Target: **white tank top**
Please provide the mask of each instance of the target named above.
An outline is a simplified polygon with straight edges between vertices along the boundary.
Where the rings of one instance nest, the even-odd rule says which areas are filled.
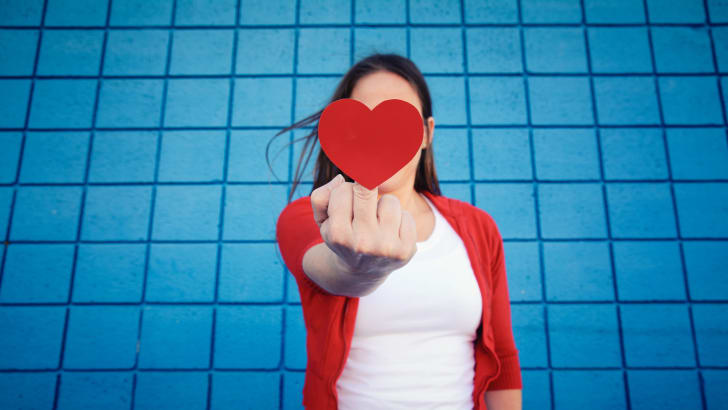
[[[426,241],[416,243],[417,251],[408,264],[392,272],[376,290],[368,295],[360,297],[351,347],[344,369],[336,384],[339,410],[381,409],[426,409],[473,410],[474,342],[482,316],[481,294],[462,240],[433,204],[423,195],[435,215],[435,225],[432,233]]]

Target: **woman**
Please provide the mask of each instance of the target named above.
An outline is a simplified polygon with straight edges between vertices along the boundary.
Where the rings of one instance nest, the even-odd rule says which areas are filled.
[[[423,75],[409,59],[393,54],[374,54],[358,62],[343,76],[330,101],[352,97],[372,109],[385,99],[396,98],[412,103],[419,111],[425,123],[421,148],[411,161],[381,185],[369,190],[342,173],[320,149],[316,164],[312,193],[291,202],[307,146],[312,151],[317,128],[308,136],[299,160],[289,202],[277,220],[277,240],[284,260],[298,284],[307,332],[307,365],[303,394],[304,407],[314,409],[486,409],[521,409],[521,373],[512,333],[502,240],[492,217],[475,206],[440,195],[432,147],[434,124],[430,96]],[[312,123],[320,117],[322,110],[276,134]]]

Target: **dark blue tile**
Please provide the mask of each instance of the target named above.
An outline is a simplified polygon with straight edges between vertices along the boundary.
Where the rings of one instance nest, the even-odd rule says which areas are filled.
[[[57,369],[60,364],[61,350],[66,312],[66,306],[3,306],[0,310],[0,329],[3,329],[3,336],[0,340],[0,369]],[[0,398],[0,404],[7,397],[4,393]],[[33,395],[38,394],[38,390],[34,388]],[[0,375],[14,374],[4,372]]]
[[[565,27],[553,28],[536,27],[524,29],[524,42],[526,57],[526,67],[529,72],[542,73],[587,73],[587,60],[583,28],[577,28]]]
[[[90,128],[92,119],[94,102],[96,97],[97,80],[93,79],[36,79],[29,122],[31,128]],[[23,110],[25,105],[21,104]]]
[[[438,152],[435,156],[435,166],[440,181],[451,180],[468,180],[470,176],[470,165],[467,148],[468,144],[467,130],[460,128],[455,129],[450,128],[439,130],[437,139],[433,139],[433,143],[434,149]]]
[[[607,1],[601,0],[584,0],[584,6],[587,23],[610,23],[614,24],[619,23],[625,24],[632,23],[645,23],[645,12],[642,2],[630,0],[611,0]]]
[[[610,304],[562,304],[557,305],[548,305],[548,328],[551,350],[551,365],[555,367],[613,367],[621,365],[621,357],[617,316],[615,306]]]
[[[728,317],[728,306],[720,304],[693,304],[692,310],[698,349],[699,359],[701,366],[724,366],[728,365],[728,358],[724,353],[725,346],[728,345],[728,334],[726,331],[725,318]]]
[[[684,300],[686,296],[680,252],[678,242],[648,241],[618,241],[613,243],[615,269],[619,300],[630,301]]]
[[[464,79],[460,77],[444,76],[427,76],[426,79],[432,100],[437,103],[433,103],[433,116],[436,120],[435,128],[437,133],[437,127],[441,125],[463,125],[467,124],[467,119],[466,115],[467,111],[468,101],[465,96],[465,83]],[[472,97],[470,102],[472,103]]]
[[[410,29],[410,38],[411,60],[415,62],[420,70],[424,73],[460,73],[464,71],[463,54],[463,43],[462,32],[460,28],[444,28],[418,27]]]
[[[295,24],[295,12],[296,3],[285,0],[272,0],[263,2],[250,2],[244,1],[240,3],[240,24],[245,25],[280,25]]]
[[[592,71],[596,73],[648,73],[652,71],[652,66],[647,29],[643,27],[589,27],[588,32],[590,57],[592,66]]]
[[[131,401],[133,374],[126,372],[64,372],[61,376],[60,388],[58,402],[58,409],[69,409],[81,407],[86,408],[102,408],[112,410],[124,410]]]
[[[152,196],[152,187],[148,186],[91,186],[87,188],[81,237],[84,240],[100,241],[105,240],[125,240],[138,241],[148,239],[147,235],[150,215],[150,207]]]
[[[0,79],[0,87],[3,91],[0,95],[0,127],[5,128],[23,128],[25,125],[25,119],[28,108],[28,103],[30,94],[31,80],[25,79]],[[34,92],[37,99],[37,88]],[[41,98],[45,97],[41,94]]]
[[[138,367],[144,369],[207,369],[210,363],[213,314],[211,306],[145,306],[142,315],[142,325],[140,338],[139,357]]]
[[[568,77],[528,77],[532,122],[536,125],[592,125],[594,121],[592,110],[591,94],[587,77]]]
[[[539,213],[542,236],[551,239],[560,238],[564,239],[575,238],[605,238],[607,234],[603,196],[601,186],[595,183],[559,184],[541,184],[538,189],[539,193]]]
[[[142,244],[83,244],[79,246],[74,277],[73,290],[73,302],[78,303],[90,302],[109,303],[137,303],[141,301],[144,277],[146,246]]]
[[[506,129],[486,129],[478,128],[472,130],[473,158],[474,175],[475,179],[521,179],[530,180],[532,176],[531,157],[528,130],[524,128]]]
[[[493,27],[489,28],[477,27],[467,28],[466,34],[467,44],[467,68],[470,73],[518,73],[523,70],[522,63],[520,31],[516,28],[504,27]]]
[[[726,140],[726,131],[722,128],[667,128],[666,132],[672,173],[674,179],[728,179],[728,144]]]
[[[281,395],[283,399],[283,409],[295,409],[300,407],[303,399],[302,393],[305,381],[305,372],[283,372],[283,391]]]
[[[170,32],[166,30],[132,30],[113,30],[108,31],[108,36],[103,69],[104,75],[161,75],[165,73]]]
[[[283,280],[284,276],[283,263],[278,259],[275,245],[268,243],[248,243],[236,244],[228,243],[222,245],[222,253],[220,267],[218,295],[218,300],[226,302],[281,302],[283,297]],[[240,266],[249,266],[241,271]]]
[[[709,75],[704,77],[659,77],[660,94],[666,125],[672,125],[719,124],[723,123],[720,98],[718,92],[717,78]]]
[[[38,75],[76,75],[95,76],[99,74],[104,34],[103,30],[49,30],[44,32],[41,44],[37,71]]]
[[[18,409],[31,408],[29,409],[52,408],[54,405],[57,378],[57,374],[53,372],[4,372],[0,374],[0,389],[3,393],[0,397],[0,408],[7,409]]]
[[[721,301],[728,298],[728,278],[725,274],[725,266],[728,266],[728,242],[722,241],[687,241],[683,245],[690,297],[694,300],[706,300]]]
[[[26,30],[2,29],[0,32],[0,75],[5,76],[27,76],[32,75],[34,67],[37,45],[39,37],[38,30]]]
[[[288,74],[293,73],[294,65],[294,55],[295,33],[293,29],[240,29],[238,33],[237,53],[235,70],[237,74]],[[276,50],[273,54],[270,50]]]
[[[659,124],[660,120],[655,83],[652,77],[599,77],[594,79],[594,89],[596,101],[598,120],[600,125],[646,125]]]
[[[145,300],[155,302],[211,302],[214,298],[217,245],[208,243],[201,244],[155,244],[151,245]]]
[[[87,153],[89,148],[89,132],[28,132],[26,136],[22,163],[19,180],[23,183],[84,183]]]
[[[488,184],[480,183],[475,185],[476,206],[488,212],[497,222],[503,238],[536,238],[536,219],[534,207],[534,188],[532,183],[495,183]]]
[[[3,12],[0,16],[0,25],[5,26],[39,26],[41,22],[44,5],[44,0],[3,0],[2,5]]]
[[[167,131],[163,133],[162,140],[158,180],[164,182],[180,182],[184,181],[199,182],[221,181],[223,177],[223,163],[225,156],[225,145],[226,139],[224,130],[199,131],[191,130],[189,131]]]
[[[403,56],[407,56],[407,33],[405,28],[397,27],[361,27],[354,30],[354,60],[357,61],[374,53],[393,53]]]
[[[613,183],[606,186],[611,232],[613,237],[620,238],[671,238],[676,237],[677,233],[675,218],[669,183]]]
[[[235,78],[234,89],[232,126],[259,126],[288,125],[291,117],[292,91],[292,79],[288,78]],[[302,81],[298,81],[299,87]]]
[[[543,244],[546,297],[551,301],[609,301],[614,300],[614,292],[609,250],[607,242],[548,242]]]
[[[140,312],[138,306],[71,306],[70,315],[63,364],[64,368],[79,369],[129,369],[135,366],[137,333],[139,322]]]
[[[409,0],[410,22],[417,24],[438,24],[461,23],[460,4],[458,0]]]
[[[631,410],[647,410],[663,408],[700,408],[701,399],[698,374],[695,370],[630,370],[627,374],[630,396]]]
[[[115,26],[134,26],[157,25],[171,25],[172,17],[173,0],[159,0],[155,1],[137,0],[117,0],[112,2],[110,21],[110,25]]]
[[[288,135],[284,134],[274,137],[272,132],[268,130],[232,130],[230,137],[227,176],[227,181],[252,181],[263,182],[280,180],[284,181],[288,180],[289,158]],[[252,152],[265,153],[268,142],[271,142],[267,160],[265,155],[248,155]],[[269,169],[269,165],[268,160],[274,173]],[[315,157],[310,160],[315,162]]]
[[[224,410],[234,408],[243,403],[252,407],[261,409],[270,408],[280,408],[280,381],[281,375],[277,372],[269,372],[250,371],[246,372],[212,372],[211,410]]]
[[[286,315],[284,331],[285,331],[284,361],[286,369],[294,369],[305,370],[307,365],[306,336],[306,329],[301,306],[291,306],[286,309]]]
[[[728,4],[721,0],[707,0],[707,4],[711,23],[724,23],[728,22]]]
[[[464,0],[465,23],[518,23],[518,7],[517,0],[492,0],[487,2],[483,2],[478,0]]]
[[[55,0],[48,0],[44,24],[50,26],[104,26],[106,22],[108,7],[108,3],[104,1],[92,0],[75,0],[71,1]]]
[[[724,26],[720,26],[711,28],[716,57],[717,69],[721,72],[728,72],[728,27]]]
[[[538,243],[534,242],[528,242],[514,241],[514,242],[504,242],[504,253],[506,256],[506,268],[508,280],[509,295],[511,301],[542,301],[542,287],[540,273],[540,262]]]
[[[600,175],[597,142],[594,130],[590,129],[534,129],[533,134],[533,141],[535,156],[536,175],[539,180],[550,180],[569,179],[573,180],[586,179],[599,179]]]
[[[10,240],[76,240],[82,193],[82,188],[77,186],[57,187],[24,186],[18,189],[10,234]]]
[[[285,206],[288,191],[284,185],[229,185],[226,190],[223,240],[275,240],[275,222],[280,212]],[[255,207],[249,207],[252,202],[262,205]]]
[[[14,244],[7,248],[7,258],[4,269],[2,286],[0,290],[0,302],[7,303],[64,303],[68,301],[73,265],[73,245],[67,244]]]
[[[661,130],[654,128],[606,128],[600,130],[600,134],[604,175],[604,179],[663,179],[668,177],[665,149]]]
[[[582,409],[610,409],[627,408],[625,385],[623,374],[621,370],[558,370],[553,372],[554,394],[554,407],[559,410]]]
[[[707,408],[714,409],[720,409],[724,407],[726,402],[728,402],[728,389],[724,389],[728,382],[728,371],[721,369],[717,369],[713,370],[705,369],[700,372],[703,379],[703,388],[705,393]]]
[[[542,305],[519,304],[511,306],[511,314],[514,337],[517,349],[519,350],[519,360],[521,367],[544,367],[548,366],[548,358],[544,316],[545,312]]]
[[[163,88],[163,80],[151,79],[107,79],[102,82],[97,120],[97,127],[158,127],[160,123],[161,108]]]
[[[626,364],[631,367],[641,366],[660,367],[687,366],[695,366],[694,348],[690,328],[690,321],[686,304],[622,304],[620,308],[621,319],[624,343]]]
[[[170,66],[170,75],[203,75],[230,74],[232,69],[233,35],[233,30],[203,30],[196,29],[192,30],[174,30]]]
[[[371,0],[364,2],[360,1],[355,3],[355,23],[360,24],[364,23],[395,24],[401,24],[406,22],[406,4],[407,0]]]
[[[299,22],[302,24],[347,24],[351,22],[351,8],[353,2],[332,0],[301,0],[299,7]]]
[[[236,0],[217,0],[213,2],[206,0],[178,0],[176,4],[175,19],[175,25],[179,26],[196,25],[231,25],[235,24],[236,16]]]
[[[696,73],[700,72],[705,73],[714,71],[710,40],[707,29],[702,27],[651,27],[652,41],[655,57],[656,71],[663,73]]]
[[[6,238],[11,206],[13,195],[13,188],[7,187],[2,187],[0,190],[0,240],[5,240]]]
[[[217,308],[216,325],[215,329],[214,368],[273,369],[278,369],[281,360],[282,310],[281,306],[222,306]]]
[[[582,12],[579,0],[521,0],[521,12],[524,23],[578,23],[582,21]]]
[[[522,399],[523,407],[531,409],[535,408],[539,408],[545,404],[551,402],[551,391],[550,372],[546,370],[527,370],[525,369],[521,371],[522,375],[522,382],[523,386],[522,393]]]
[[[303,28],[299,30],[298,47],[298,73],[309,74],[342,74],[349,68],[350,54],[350,30],[347,28]]]
[[[142,372],[138,374],[134,397],[135,408],[141,410],[169,410],[194,409],[206,407],[209,388],[208,383],[210,374],[206,371],[198,371],[196,372]]]
[[[728,237],[728,221],[725,204],[728,203],[728,184],[722,183],[701,183],[697,184],[683,183],[675,183],[674,188],[675,196],[680,224],[680,232],[683,237],[702,237],[723,238]]]
[[[524,84],[523,79],[519,77],[472,77],[468,78],[470,94],[469,106],[472,124],[479,125],[498,125],[527,124]]]
[[[218,127],[227,125],[230,85],[229,79],[208,78],[210,79],[174,79],[168,81],[166,108],[164,115],[164,125],[170,127]]]
[[[156,158],[158,131],[96,131],[94,137],[89,174],[89,182],[150,182],[154,180],[154,171]]]
[[[154,216],[153,239],[158,240],[216,240],[218,237],[221,195],[221,185],[165,185],[157,187]]]
[[[683,0],[676,2],[672,0],[646,0],[649,17],[649,22],[654,23],[704,23],[706,18],[702,0]]]

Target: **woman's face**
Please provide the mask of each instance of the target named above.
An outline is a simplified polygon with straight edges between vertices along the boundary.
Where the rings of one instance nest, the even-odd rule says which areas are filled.
[[[360,78],[352,91],[350,98],[357,100],[365,104],[370,110],[375,108],[382,101],[394,98],[404,100],[415,106],[422,117],[421,103],[415,89],[403,78],[396,74],[386,71],[377,71]],[[422,153],[420,148],[425,148],[431,143],[434,126],[434,117],[428,117],[427,126],[423,128],[422,144],[414,157],[394,175],[379,186],[379,194],[401,190],[408,187],[413,190],[417,167]],[[428,139],[427,127],[430,131]]]

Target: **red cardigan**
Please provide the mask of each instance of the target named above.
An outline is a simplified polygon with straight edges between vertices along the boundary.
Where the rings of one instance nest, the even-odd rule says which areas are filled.
[[[352,339],[359,298],[333,294],[320,287],[305,274],[302,267],[303,256],[309,248],[323,241],[318,226],[315,222],[309,195],[290,202],[279,215],[276,228],[276,237],[284,262],[295,278],[299,289],[307,336],[307,363],[303,391],[303,407],[318,410],[337,409],[337,395],[335,384],[345,365]],[[502,238],[492,217],[481,209],[460,200],[436,195],[423,191],[463,240],[482,295],[482,321],[477,331],[473,400],[475,410],[486,410],[483,394],[486,390],[522,389],[522,382],[518,354],[513,337]]]

